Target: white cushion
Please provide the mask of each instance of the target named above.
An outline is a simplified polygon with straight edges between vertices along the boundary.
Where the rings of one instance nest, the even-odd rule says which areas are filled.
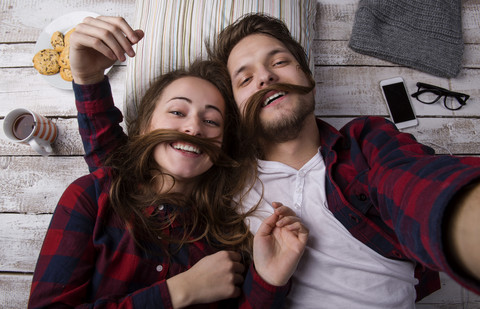
[[[127,70],[124,109],[124,113],[128,121],[132,117],[136,117],[136,107],[148,87],[161,74],[175,69],[185,67],[199,57],[206,59],[207,55],[205,44],[205,40],[214,41],[218,33],[228,25],[246,13],[257,12],[263,12],[283,20],[289,28],[292,34],[304,47],[309,57],[309,63],[312,73],[314,69],[312,51],[316,10],[316,0],[242,0],[137,0],[134,21],[133,25],[134,29],[142,29],[145,33],[144,39],[134,47],[136,56],[127,61]]]

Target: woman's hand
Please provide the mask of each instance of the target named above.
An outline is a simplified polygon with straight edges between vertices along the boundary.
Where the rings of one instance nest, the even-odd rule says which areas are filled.
[[[203,258],[190,269],[167,280],[167,284],[171,298],[173,307],[178,308],[194,304],[209,303],[229,298],[239,297],[241,290],[241,286],[244,280],[243,273],[245,268],[241,261],[241,254],[231,251],[221,251]]]
[[[286,284],[296,269],[299,261],[304,251],[308,237],[308,230],[300,221],[300,220],[291,209],[279,203],[273,203],[274,213],[263,221],[254,238],[253,254],[255,267],[258,274],[267,282],[272,285],[281,286]]]
[[[74,80],[77,84],[90,84],[102,81],[104,77],[104,71],[118,60],[123,61],[127,60],[125,54],[131,57],[136,56],[132,46],[137,43],[143,38],[144,34],[142,30],[133,30],[127,22],[122,17],[113,17],[101,16],[96,18],[90,17],[85,18],[82,23],[78,24],[75,29],[70,38],[70,62],[72,73]]]

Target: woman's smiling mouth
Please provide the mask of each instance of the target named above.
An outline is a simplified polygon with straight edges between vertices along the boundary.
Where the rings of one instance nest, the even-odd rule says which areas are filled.
[[[202,151],[197,147],[191,144],[186,143],[182,142],[175,142],[170,145],[175,149],[184,152],[198,155],[202,154]]]

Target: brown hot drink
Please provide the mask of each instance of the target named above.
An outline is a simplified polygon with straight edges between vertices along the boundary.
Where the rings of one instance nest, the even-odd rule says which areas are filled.
[[[22,114],[15,119],[12,132],[17,139],[22,140],[26,138],[31,134],[33,129],[35,125],[33,116],[28,113],[24,113],[26,114]]]

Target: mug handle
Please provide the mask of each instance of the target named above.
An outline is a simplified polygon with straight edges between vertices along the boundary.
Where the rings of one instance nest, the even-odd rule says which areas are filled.
[[[52,153],[52,149],[50,145],[42,146],[39,144],[35,138],[34,138],[29,141],[30,146],[31,146],[35,151],[43,156],[47,156]]]

